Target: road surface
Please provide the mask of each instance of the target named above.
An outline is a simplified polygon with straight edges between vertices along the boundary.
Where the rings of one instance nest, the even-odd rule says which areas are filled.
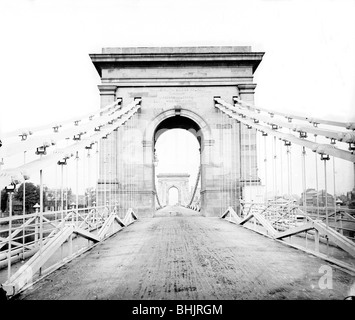
[[[354,277],[334,267],[318,258],[287,246],[246,229],[217,218],[206,218],[189,209],[174,207],[169,207],[157,212],[154,218],[143,218],[128,227],[53,273],[19,296],[18,299],[174,299],[331,299],[342,299],[348,295],[350,287],[354,284]],[[331,272],[332,289],[324,288],[325,281],[322,277],[329,268]]]

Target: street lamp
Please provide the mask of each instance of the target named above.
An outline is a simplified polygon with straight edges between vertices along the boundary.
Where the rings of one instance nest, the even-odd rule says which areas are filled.
[[[44,146],[37,147],[35,154],[38,155],[42,155],[40,156],[45,155],[46,155],[46,150],[47,146],[46,145],[42,145]]]
[[[16,189],[16,185],[13,183],[11,183],[11,184],[5,187],[6,194],[7,193],[9,194],[14,193],[15,189]]]
[[[37,202],[33,207],[34,208],[36,213],[40,212],[39,211],[40,206]]]
[[[5,187],[5,190],[8,195],[9,201],[9,217],[11,217],[12,213],[12,196],[15,191],[16,187],[16,184],[12,183],[11,184]]]

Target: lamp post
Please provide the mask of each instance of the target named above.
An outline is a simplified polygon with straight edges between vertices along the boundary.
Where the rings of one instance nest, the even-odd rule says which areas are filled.
[[[29,180],[29,176],[25,174],[23,174],[23,216],[22,223],[23,227],[22,234],[23,257],[24,257],[25,247],[25,229],[24,225],[25,223],[26,205],[26,180]],[[26,163],[25,157],[26,151],[24,151],[24,163]]]
[[[8,279],[10,279],[11,275],[11,253],[12,229],[12,197],[14,192],[16,188],[16,184],[12,183],[11,184],[5,187],[5,190],[8,195],[9,201],[9,226],[8,245]]]
[[[61,202],[60,206],[61,212],[61,220],[63,220],[64,201],[63,181],[63,166],[68,164],[67,163],[66,158],[62,158],[64,159],[58,161],[57,164],[61,166],[61,194],[60,198]]]
[[[97,221],[98,213],[96,205],[96,201],[94,200],[92,204],[93,204],[94,210],[94,221],[96,222]]]
[[[74,222],[74,212],[76,205],[76,204],[77,203],[73,202],[69,205],[71,206],[72,214],[72,222]],[[77,214],[79,213],[77,212],[76,212]]]
[[[38,231],[39,221],[39,217],[38,213],[39,213],[40,206],[37,202],[33,207],[35,210],[36,215],[35,224],[35,244],[37,244],[38,238]]]

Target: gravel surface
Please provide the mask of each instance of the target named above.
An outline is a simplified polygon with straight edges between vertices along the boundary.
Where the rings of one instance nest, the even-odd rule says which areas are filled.
[[[154,218],[143,218],[128,227],[53,273],[19,296],[18,299],[194,299],[314,299],[342,299],[349,294],[349,289],[355,283],[355,278],[319,258],[289,247],[246,229],[217,218],[206,218],[191,210],[177,207],[168,207],[157,212]],[[320,289],[319,282],[324,273],[320,272],[320,268],[325,265],[332,266],[332,289]]]

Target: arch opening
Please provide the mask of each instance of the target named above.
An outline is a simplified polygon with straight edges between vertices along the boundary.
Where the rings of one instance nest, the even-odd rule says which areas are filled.
[[[192,120],[189,118],[182,116],[173,116],[175,117],[171,117],[167,118],[161,122],[160,123],[157,127],[154,133],[154,143],[155,145],[157,141],[160,136],[165,132],[171,129],[182,129],[186,130],[195,136],[198,141],[200,146],[201,146],[202,138],[202,134],[201,129],[196,122]]]
[[[179,205],[180,203],[180,193],[177,187],[173,186],[174,187],[170,187],[170,189],[168,191],[168,205],[171,206]]]
[[[201,164],[201,144],[203,140],[203,136],[200,128],[197,123],[186,117],[178,116],[174,116],[165,119],[158,124],[154,132],[153,139],[154,154],[153,155],[153,178],[155,181],[158,198],[161,206],[181,204],[186,207],[190,202]],[[200,182],[196,192],[195,201],[199,201],[200,197]],[[176,194],[176,190],[178,193],[178,200],[176,201]],[[156,199],[156,207],[159,207]]]

